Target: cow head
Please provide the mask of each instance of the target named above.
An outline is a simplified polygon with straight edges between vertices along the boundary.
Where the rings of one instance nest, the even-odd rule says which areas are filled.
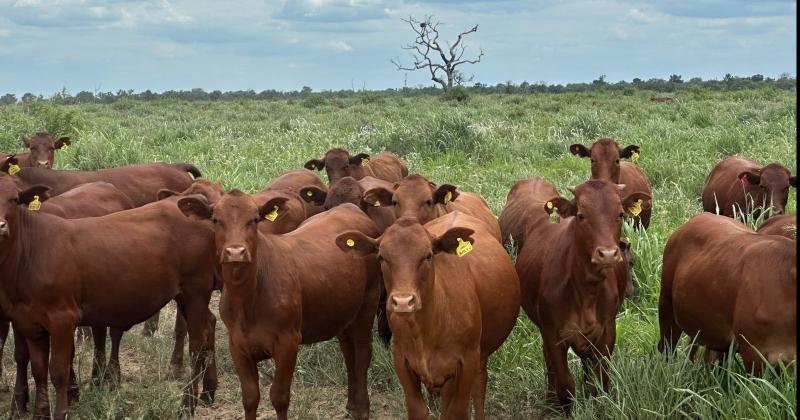
[[[22,138],[23,145],[30,150],[29,160],[28,165],[32,167],[39,167],[52,168],[55,150],[59,150],[63,147],[71,144],[69,137],[62,137],[56,140],[47,133],[37,133],[28,138]]]
[[[348,176],[342,178],[331,184],[326,193],[315,187],[307,187],[301,190],[301,196],[309,202],[315,203],[318,198],[324,195],[323,203],[323,207],[328,210],[344,203],[351,203],[356,205],[363,209],[365,208],[365,204],[362,198],[364,194],[364,190],[359,181],[352,177]],[[311,196],[307,192],[312,192]]]
[[[182,192],[178,192],[167,189],[162,189],[157,192],[157,199],[160,200],[174,196],[183,196],[196,195],[198,194],[204,196],[209,204],[214,204],[221,198],[224,193],[222,186],[219,182],[215,182],[200,178],[193,181],[191,185],[187,189]]]
[[[387,229],[381,237],[373,239],[357,231],[344,232],[335,239],[337,244],[344,252],[355,252],[363,255],[376,254],[380,263],[387,294],[387,311],[395,313],[412,313],[421,310],[435,282],[434,257],[441,252],[455,254],[460,244],[464,242],[474,243],[473,230],[462,227],[453,227],[438,238],[432,235],[414,218],[401,218]]]
[[[19,188],[13,178],[8,176],[0,175],[0,240],[9,236],[14,223],[18,223],[17,216],[21,206],[34,210],[38,210],[38,208],[28,207],[35,201],[39,203],[46,201],[49,197],[47,193],[51,188],[43,185],[36,185],[23,189]],[[26,208],[22,210],[28,211]]]
[[[456,199],[459,194],[456,186],[445,184],[438,187],[419,174],[413,174],[405,178],[394,186],[394,191],[383,188],[374,188],[364,193],[364,202],[378,204],[382,206],[392,206],[397,218],[406,217],[413,217],[423,224],[439,216],[436,205],[445,205]]]
[[[645,204],[650,202],[651,198],[648,194],[639,192],[632,193],[625,197],[619,196],[624,186],[603,180],[590,180],[570,190],[574,196],[574,200],[568,200],[562,197],[556,197],[546,202],[544,209],[549,214],[556,211],[562,219],[573,217],[567,222],[572,224],[575,242],[578,252],[588,259],[597,267],[605,267],[612,266],[623,261],[622,251],[619,246],[622,223],[625,216],[631,216],[629,209],[640,200]]]
[[[588,157],[591,161],[591,175],[593,179],[603,179],[615,182],[619,182],[620,172],[620,159],[631,158],[634,153],[640,153],[640,148],[636,145],[629,145],[622,150],[614,139],[606,138],[601,138],[595,142],[588,148],[580,144],[574,144],[569,147],[571,153],[580,157]]]
[[[369,155],[364,153],[359,154],[355,156],[351,156],[349,152],[340,148],[336,148],[328,150],[322,160],[312,159],[305,163],[304,168],[311,170],[320,170],[325,169],[329,180],[329,185],[344,177],[351,176],[357,179],[363,178],[364,174],[362,166],[368,162]]]
[[[782,165],[777,163],[772,163],[759,170],[751,170],[740,173],[738,177],[747,190],[753,197],[756,206],[772,203],[772,215],[779,215],[784,213],[788,201],[789,191],[789,187],[796,188],[796,176],[792,176],[788,169]]]
[[[272,220],[280,215],[288,200],[286,197],[275,197],[259,207],[250,195],[234,189],[220,198],[215,204],[209,204],[202,196],[195,196],[183,197],[177,201],[178,208],[188,217],[198,220],[209,220],[214,226],[216,248],[220,263],[251,263],[257,251],[258,239],[257,225],[265,219]]]

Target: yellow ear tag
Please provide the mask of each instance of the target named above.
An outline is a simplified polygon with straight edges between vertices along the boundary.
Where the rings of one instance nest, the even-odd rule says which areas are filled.
[[[8,167],[8,171],[9,175],[14,175],[20,171],[20,166],[17,164],[10,164]]]
[[[633,203],[633,204],[629,209],[629,211],[634,217],[639,215],[641,213],[642,209],[642,200],[640,199]]]
[[[369,159],[367,158],[363,158],[361,161],[361,166],[367,166],[369,163]]]
[[[546,206],[547,208],[552,210],[554,207],[553,203],[550,201],[549,200],[546,204]]]
[[[374,204],[374,206],[379,207],[381,204],[379,200],[376,200]]]
[[[634,151],[631,155],[631,159],[634,163],[635,162],[637,161],[639,157],[639,153]]]
[[[355,245],[355,243],[353,239],[347,239],[346,242],[347,246],[353,248]]]
[[[66,143],[64,143],[60,148],[61,151],[65,151],[68,149],[69,145]]]
[[[278,206],[275,206],[272,211],[264,216],[264,218],[272,222],[273,221],[275,221],[278,216]]]
[[[451,203],[452,197],[452,192],[450,191],[448,191],[445,196],[444,199],[444,204],[449,204],[450,201]]]
[[[465,241],[460,238],[457,238],[458,244],[459,244],[456,250],[458,257],[462,257],[467,254],[473,250],[473,246],[472,245],[469,241]]]
[[[39,211],[41,207],[41,203],[39,195],[33,195],[33,200],[29,202],[28,207],[29,211]]]

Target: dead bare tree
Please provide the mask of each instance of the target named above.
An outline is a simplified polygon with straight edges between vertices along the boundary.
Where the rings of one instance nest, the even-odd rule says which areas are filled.
[[[444,48],[439,42],[439,30],[440,22],[433,22],[431,16],[426,16],[424,20],[420,21],[410,17],[402,20],[408,24],[416,35],[415,41],[401,48],[409,51],[414,61],[413,65],[407,66],[401,64],[398,57],[391,60],[398,70],[409,71],[428,69],[431,75],[431,80],[441,85],[445,93],[450,92],[454,85],[463,81],[465,76],[456,68],[463,64],[475,64],[480,62],[484,54],[482,48],[475,59],[465,59],[464,56],[467,48],[462,42],[464,37],[479,30],[477,24],[470,29],[460,33],[454,43],[445,42]]]

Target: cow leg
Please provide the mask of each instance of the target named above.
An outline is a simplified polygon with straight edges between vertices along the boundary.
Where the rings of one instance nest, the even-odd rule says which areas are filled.
[[[10,325],[10,321],[0,321],[0,378],[2,378],[2,358],[3,352],[8,335]],[[5,392],[9,389],[4,385],[0,385],[0,392]]]
[[[70,389],[71,385],[70,381],[72,374],[72,357],[74,353],[74,343],[73,339],[75,330],[75,326],[67,323],[54,326],[51,330],[50,338],[51,352],[51,358],[50,367],[51,379],[56,392],[56,406],[54,415],[54,419],[58,420],[62,420],[66,418],[69,406],[70,394],[73,394]]]
[[[472,397],[474,409],[474,416],[475,420],[483,420],[485,417],[485,405],[486,389],[488,381],[488,368],[487,370],[488,359],[482,359],[480,363],[480,370],[475,381],[473,382],[472,393]]]
[[[682,334],[682,331],[675,321],[672,305],[671,291],[666,291],[662,287],[659,303],[658,313],[660,332],[660,339],[658,343],[658,348],[659,352],[663,353],[667,352],[671,354],[675,351],[679,340]]]
[[[102,382],[102,379],[106,372],[106,340],[107,332],[105,327],[92,327],[92,336],[94,344],[94,360],[91,374],[93,386],[100,386]]]
[[[158,311],[152,316],[144,322],[142,332],[142,336],[148,337],[152,337],[156,332],[158,328],[159,321],[160,311]]]
[[[442,409],[441,420],[446,420],[469,419],[469,413],[471,392],[478,376],[480,372],[479,350],[477,348],[472,354],[465,355],[462,361],[462,370],[457,374],[451,380],[447,381],[442,389]]]
[[[197,296],[180,296],[177,300],[179,308],[185,317],[189,336],[189,345],[192,364],[192,377],[183,401],[184,407],[190,415],[194,414],[195,401],[198,395],[200,380],[206,381],[205,376],[208,372],[215,381],[216,377],[216,365],[214,361],[214,330],[209,331],[209,327],[213,325],[209,318],[214,316],[208,308],[208,296],[204,299]],[[208,384],[210,388],[207,392],[212,402],[217,386],[216,382]]]
[[[171,374],[173,379],[179,379],[185,377],[184,360],[184,354],[185,342],[187,334],[186,320],[179,310],[176,314],[174,329],[174,345],[170,363],[171,369]]]
[[[348,393],[347,412],[355,419],[365,419],[369,417],[369,401],[367,387],[367,372],[371,358],[371,331],[366,334],[362,334],[357,338],[344,334],[338,337],[341,350],[344,356],[347,369]]]
[[[409,420],[428,420],[428,409],[423,397],[421,390],[421,384],[417,375],[409,369],[405,359],[396,348],[393,352],[393,359],[396,373],[404,393],[405,405]]]
[[[206,365],[203,380],[203,391],[201,394],[201,401],[210,404],[214,402],[215,394],[218,384],[218,376],[215,357],[211,357],[206,359]],[[208,330],[210,333],[206,336],[206,340],[212,341],[205,343],[213,348],[215,335],[216,317],[209,312],[208,322],[209,320]],[[185,332],[185,320],[183,323]]]
[[[377,309],[378,333],[385,347],[389,346],[391,342],[392,334],[388,320],[386,307],[387,301],[387,294],[384,283],[381,281],[380,290],[380,295]]]
[[[36,390],[35,399],[34,418],[50,418],[50,408],[48,390],[48,366],[49,362],[48,358],[50,347],[50,341],[48,336],[44,334],[34,339],[27,339],[26,341],[30,356],[31,368]]]
[[[757,349],[752,344],[739,335],[736,340],[745,370],[754,376],[761,377],[763,373],[763,360]]]
[[[124,333],[124,330],[117,328],[110,328],[111,342],[111,352],[108,367],[109,365],[109,371],[111,375],[112,385],[116,386],[121,383],[121,372],[119,358],[119,352],[121,340]]]
[[[300,338],[299,332],[279,336],[273,351],[273,357],[275,364],[275,375],[270,388],[270,400],[276,412],[278,420],[284,420],[288,419],[288,411],[290,400],[290,394],[293,375],[295,369],[298,350],[299,350]]]
[[[245,413],[245,420],[255,420],[260,399],[260,395],[257,366],[257,362],[251,358],[249,354],[236,347],[229,337],[229,348],[236,372],[240,382],[242,402]]]
[[[568,412],[569,412],[572,399],[575,394],[575,382],[569,370],[567,359],[567,348],[559,344],[555,337],[551,337],[543,335],[543,345],[546,367],[548,373],[549,387],[547,391],[548,395],[548,400],[561,406]]]
[[[16,376],[13,400],[11,409],[12,413],[27,414],[28,410],[27,406],[29,399],[28,372],[28,365],[30,361],[30,356],[27,341],[22,335],[16,327],[13,329],[14,335],[14,357],[16,365]]]

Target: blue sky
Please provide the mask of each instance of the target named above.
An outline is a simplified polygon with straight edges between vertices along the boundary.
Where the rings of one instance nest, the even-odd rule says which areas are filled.
[[[481,64],[463,68],[479,82],[494,84],[509,80],[552,83],[589,82],[604,73],[609,81],[668,76],[676,72],[684,77],[721,78],[726,74],[747,75],[758,73],[774,78],[785,71],[796,76],[796,1],[695,0],[691,1],[623,0],[572,1],[512,0],[484,1],[429,0],[134,0],[0,0],[0,92],[51,94],[65,87],[69,92],[132,89],[136,91],[202,88],[209,90],[265,89],[296,90],[307,84],[316,90],[403,87],[405,74],[396,70],[389,60],[394,57],[406,58],[400,46],[414,38],[401,18],[431,14],[441,21],[443,35],[447,40],[476,23],[480,29],[467,40],[473,51],[480,47],[486,52]],[[408,85],[431,85],[428,75],[419,72],[408,74]]]

